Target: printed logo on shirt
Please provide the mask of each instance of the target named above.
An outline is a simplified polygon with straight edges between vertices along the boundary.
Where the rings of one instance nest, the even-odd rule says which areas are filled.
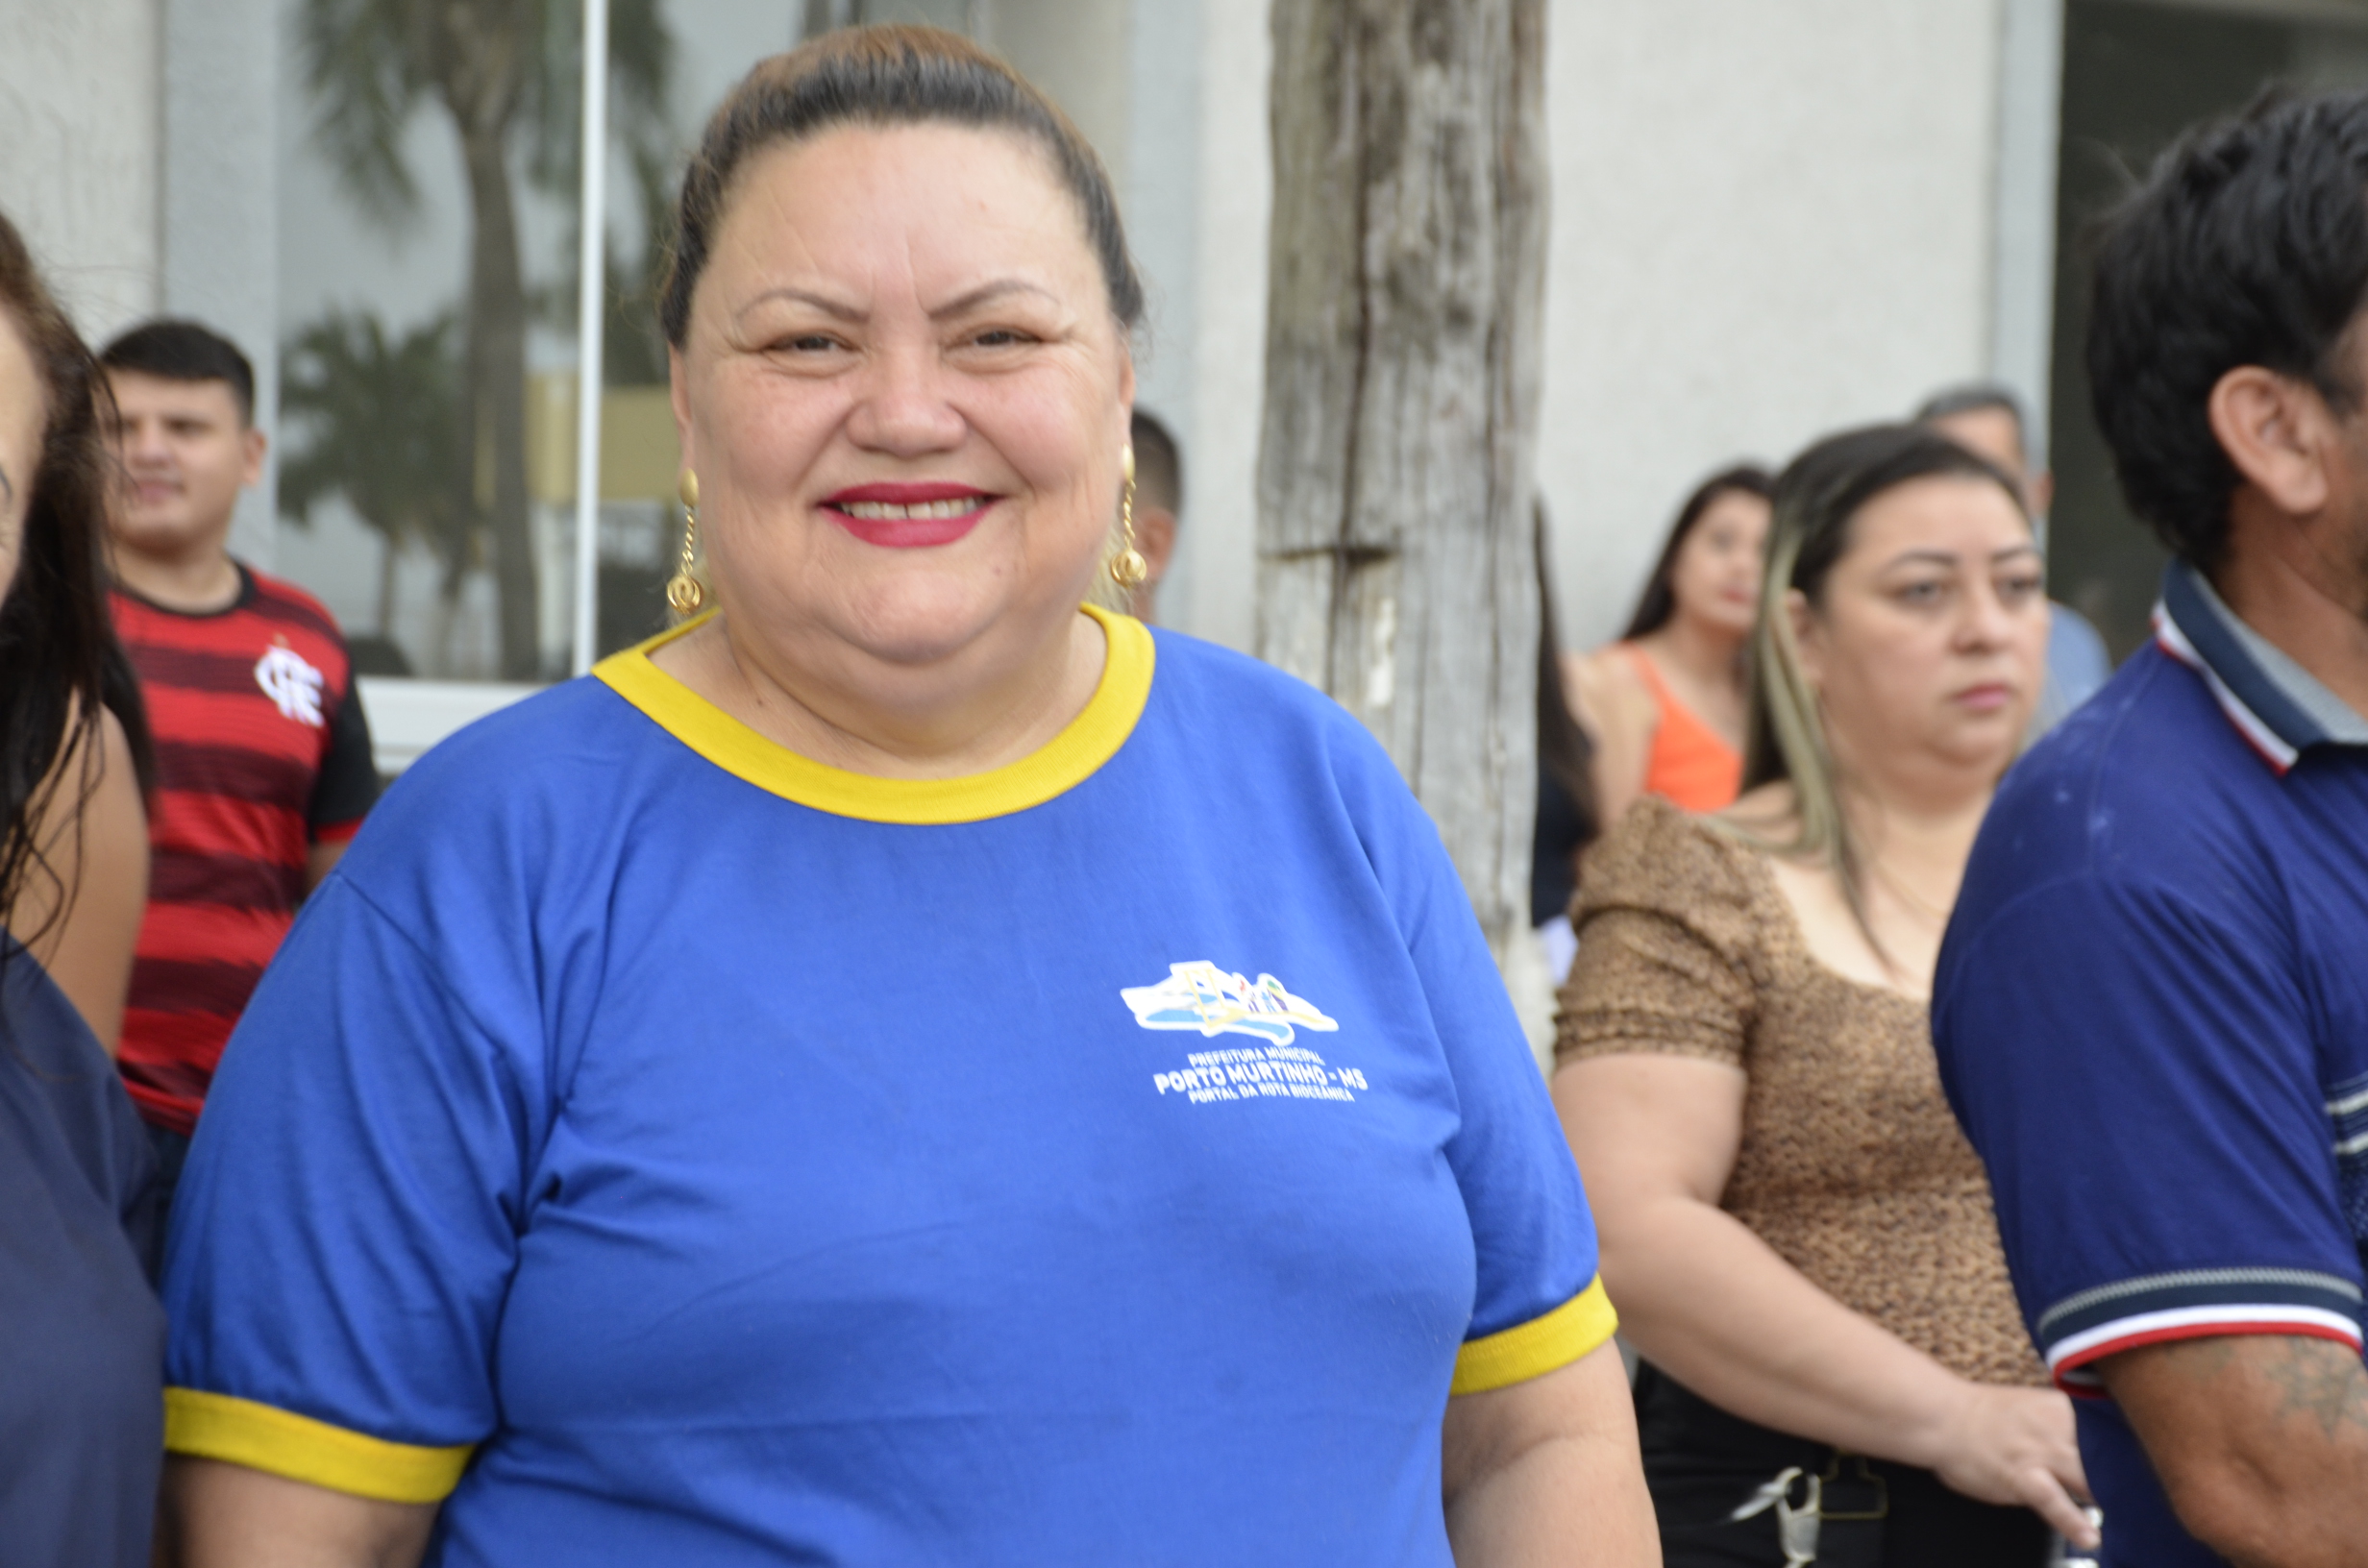
[[[1122,989],[1121,995],[1143,1029],[1193,1031],[1209,1040],[1227,1033],[1262,1041],[1259,1046],[1193,1052],[1180,1068],[1152,1075],[1159,1095],[1176,1094],[1195,1104],[1270,1098],[1352,1102],[1369,1085],[1359,1069],[1329,1066],[1320,1055],[1293,1043],[1299,1029],[1334,1033],[1340,1026],[1312,1003],[1289,992],[1273,975],[1262,973],[1255,982],[1205,961],[1171,965],[1170,979],[1152,986]]]
[[[1239,973],[1228,973],[1208,961],[1172,964],[1169,979],[1153,986],[1122,989],[1121,994],[1141,1027],[1153,1030],[1196,1030],[1206,1039],[1224,1033],[1244,1034],[1288,1045],[1300,1026],[1324,1033],[1337,1030],[1339,1024],[1303,998],[1292,994],[1273,975],[1262,973],[1254,984]]]
[[[255,678],[265,695],[270,698],[284,717],[316,727],[325,727],[321,704],[326,676],[282,642],[264,652],[254,669]]]

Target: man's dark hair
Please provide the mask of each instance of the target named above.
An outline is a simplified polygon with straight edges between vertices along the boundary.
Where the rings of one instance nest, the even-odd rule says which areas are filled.
[[[127,371],[177,381],[195,382],[217,380],[227,382],[237,405],[242,425],[252,425],[255,405],[255,375],[249,358],[231,341],[198,323],[184,319],[160,318],[133,327],[109,343],[98,357],[110,371]]]
[[[1183,484],[1179,452],[1174,438],[1163,423],[1153,415],[1138,407],[1131,414],[1130,440],[1135,453],[1139,497],[1143,504],[1161,507],[1180,517],[1183,499]]]
[[[2342,343],[2368,292],[2368,92],[2297,98],[2273,87],[2236,117],[2192,130],[2157,161],[2144,185],[2107,217],[2099,229],[2086,355],[2093,406],[2127,503],[2180,558],[2202,568],[2214,565],[2226,543],[2229,504],[2240,478],[2209,428],[2207,403],[2214,386],[2230,369],[2255,365],[2311,385],[2340,413],[2356,406],[2361,389],[2341,360]]]
[[[2017,445],[2029,453],[2029,419],[2018,396],[2001,382],[1977,381],[1949,386],[1934,394],[1915,409],[1912,423],[1928,425],[1961,414],[1995,411],[2006,413],[2014,425]]]

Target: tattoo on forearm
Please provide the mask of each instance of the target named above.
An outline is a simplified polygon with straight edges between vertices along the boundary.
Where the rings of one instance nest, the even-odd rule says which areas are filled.
[[[2306,1415],[2316,1423],[2325,1436],[2333,1437],[2346,1429],[2368,1434],[2368,1369],[2349,1347],[2333,1341],[2277,1335],[2278,1353],[2256,1361],[2258,1374],[2281,1393],[2281,1415]]]
[[[2200,1382],[2216,1382],[2232,1369],[2264,1384],[2275,1397],[2274,1410],[2281,1420],[2298,1416],[2310,1420],[2325,1437],[2332,1438],[2347,1433],[2368,1436],[2368,1367],[2350,1347],[2336,1341],[2291,1335],[2208,1337],[2177,1346],[2178,1363]]]

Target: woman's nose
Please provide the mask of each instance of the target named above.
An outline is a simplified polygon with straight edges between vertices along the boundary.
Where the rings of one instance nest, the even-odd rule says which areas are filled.
[[[948,373],[932,350],[919,347],[882,350],[860,374],[865,378],[848,427],[850,435],[860,447],[899,455],[911,455],[949,449],[961,441],[966,424],[949,398]]]
[[[1986,650],[2004,646],[2012,639],[2016,624],[2016,612],[1993,585],[1982,584],[1964,598],[1965,611],[1960,629],[1961,640],[1970,646]]]

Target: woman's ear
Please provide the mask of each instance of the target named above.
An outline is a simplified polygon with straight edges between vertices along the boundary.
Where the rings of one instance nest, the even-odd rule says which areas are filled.
[[[1783,605],[1802,677],[1813,690],[1821,690],[1823,679],[1823,628],[1806,594],[1798,589],[1788,589],[1784,597]]]
[[[2327,505],[2331,496],[2330,447],[2342,433],[2319,391],[2304,382],[2259,366],[2239,366],[2221,376],[2208,399],[2208,418],[2214,436],[2245,482],[2259,491],[2280,513],[2296,517],[2315,514]]]

